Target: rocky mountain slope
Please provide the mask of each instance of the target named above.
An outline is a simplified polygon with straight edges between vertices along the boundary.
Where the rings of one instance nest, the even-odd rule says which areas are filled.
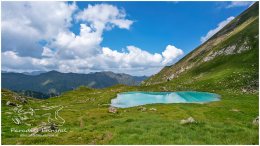
[[[159,73],[146,80],[143,84],[145,86],[169,82],[181,83],[202,82],[212,83],[215,87],[222,86],[227,86],[234,87],[240,90],[240,89],[253,91],[258,89],[258,55],[259,47],[258,49],[259,39],[259,15],[258,17],[259,9],[259,3],[257,2],[237,17],[207,41],[191,52],[174,65],[164,67]]]

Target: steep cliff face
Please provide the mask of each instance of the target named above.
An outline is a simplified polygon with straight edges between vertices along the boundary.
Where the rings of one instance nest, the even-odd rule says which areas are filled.
[[[245,78],[244,82],[242,86],[247,86],[247,84],[257,84],[258,87],[258,55],[259,47],[258,49],[259,39],[259,15],[258,17],[259,9],[259,2],[257,2],[233,20],[212,37],[204,43],[191,52],[174,65],[165,67],[157,74],[151,77],[142,83],[146,86],[168,82],[179,82],[183,83],[187,82],[210,79],[215,79],[215,81],[228,81],[235,80],[241,78]],[[233,75],[233,77],[229,77]]]

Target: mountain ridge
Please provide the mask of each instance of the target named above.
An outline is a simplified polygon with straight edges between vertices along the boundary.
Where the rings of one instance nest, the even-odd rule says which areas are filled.
[[[142,85],[148,86],[149,85],[158,84],[173,80],[185,74],[194,70],[204,64],[209,62],[213,63],[216,59],[221,57],[234,58],[234,56],[255,50],[257,52],[258,45],[258,20],[259,4],[260,3],[256,2],[249,8],[238,16],[208,40],[196,48],[176,63],[170,66],[164,67],[161,71],[144,81]],[[258,54],[255,53],[257,59]],[[251,54],[255,54],[253,52]]]
[[[137,85],[141,83],[141,81],[147,78],[146,76],[133,76],[126,74],[121,73],[105,72],[98,72],[86,74],[70,73],[63,73],[56,71],[50,71],[48,72],[42,73],[38,75],[27,75],[23,73],[5,73],[7,72],[2,73],[2,88],[4,88],[16,91],[26,91],[26,90],[44,93],[45,94],[59,94],[65,91],[72,90],[80,86],[86,86],[94,88],[103,88],[111,86],[118,84],[131,85]]]

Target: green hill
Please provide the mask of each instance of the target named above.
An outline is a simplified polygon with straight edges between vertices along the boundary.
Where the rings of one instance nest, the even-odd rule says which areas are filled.
[[[226,26],[210,39],[189,54],[174,65],[166,67],[160,72],[145,81],[142,86],[134,86],[118,85],[101,89],[94,89],[85,87],[81,87],[64,93],[60,96],[51,98],[44,100],[27,98],[16,94],[8,90],[2,90],[2,144],[187,144],[252,144],[259,145],[259,125],[252,122],[259,116],[258,77],[259,45],[258,1],[256,3]],[[202,104],[185,103],[165,104],[154,104],[123,109],[117,109],[117,113],[112,113],[108,112],[111,101],[119,92],[136,91],[186,91],[188,90],[205,91],[217,93],[221,96],[221,100],[217,102],[206,103]],[[54,133],[58,136],[53,136],[47,135],[52,133],[16,132],[12,132],[12,129],[33,129],[40,128],[65,130],[65,132]],[[198,123],[182,125],[180,121],[189,117],[193,117]],[[45,124],[49,121],[59,126],[58,128],[49,124]],[[25,98],[27,102],[23,102]]]
[[[206,85],[215,89],[227,88],[237,90],[242,90],[250,92],[258,91],[258,59],[259,31],[258,2],[232,21],[220,31],[207,41],[186,56],[174,65],[165,67],[157,74],[146,80],[143,84],[144,86],[169,82],[165,84],[177,84],[173,86],[179,86],[183,84],[196,84],[197,86]]]

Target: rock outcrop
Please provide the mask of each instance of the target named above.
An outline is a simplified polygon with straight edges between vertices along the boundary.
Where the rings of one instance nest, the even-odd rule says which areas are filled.
[[[108,110],[109,113],[117,113],[117,108],[112,106],[110,106]]]
[[[252,123],[254,124],[252,125],[259,125],[259,116],[255,118]]]
[[[17,104],[13,102],[7,101],[6,104],[8,106],[17,106]]]
[[[197,123],[196,122],[194,119],[195,118],[189,117],[188,119],[184,119],[180,121],[180,124],[184,125],[185,124]]]

